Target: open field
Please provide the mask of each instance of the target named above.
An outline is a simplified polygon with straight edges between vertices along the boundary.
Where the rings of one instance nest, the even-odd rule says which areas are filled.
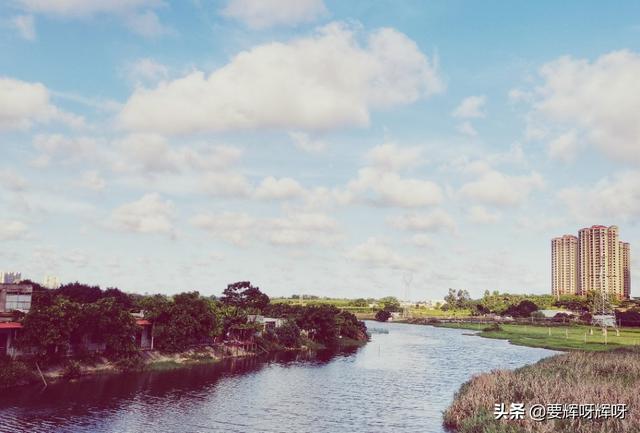
[[[473,323],[442,323],[434,326],[468,329],[480,331],[478,335],[483,337],[509,340],[512,344],[558,350],[604,351],[622,347],[635,346],[640,346],[640,328],[620,328],[619,337],[614,330],[609,329],[605,345],[605,337],[600,328],[581,325],[553,326],[547,326],[516,324],[500,324],[500,330],[485,330],[492,325]]]
[[[475,376],[458,391],[451,406],[444,413],[444,425],[457,433],[626,433],[640,432],[640,350],[635,347],[605,352],[593,353],[577,352],[567,353],[544,359],[535,364],[526,366],[512,371],[500,370]],[[532,419],[527,410],[534,405],[542,405],[546,408],[556,405],[580,405],[624,404],[628,410],[625,417],[592,420],[583,418],[567,419],[558,419],[546,416],[539,421]],[[509,409],[511,403],[524,403],[525,415],[521,420],[506,419],[495,420],[494,405],[502,403]]]

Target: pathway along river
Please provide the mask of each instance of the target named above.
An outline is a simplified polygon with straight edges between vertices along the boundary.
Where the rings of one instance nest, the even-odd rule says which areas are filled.
[[[515,368],[556,353],[550,350],[514,346],[505,341],[465,335],[466,331],[425,326],[369,322],[368,327],[389,329],[389,334],[374,334],[368,346],[342,354],[321,354],[311,359],[303,359],[299,354],[269,361],[253,359],[197,366],[175,370],[94,377],[79,382],[53,384],[43,391],[38,388],[3,391],[0,397],[0,432],[116,432],[120,433],[247,432],[442,432],[442,412],[448,406],[459,387],[474,374],[498,368]]]

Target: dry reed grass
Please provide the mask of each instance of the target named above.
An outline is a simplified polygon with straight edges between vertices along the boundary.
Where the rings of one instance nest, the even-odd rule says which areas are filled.
[[[575,352],[558,355],[542,360],[535,364],[512,371],[499,370],[475,376],[458,391],[452,404],[444,413],[444,424],[448,429],[462,433],[523,433],[527,432],[546,433],[640,433],[640,349],[620,349],[607,352]],[[526,415],[524,420],[495,420],[493,411],[495,403],[505,403],[507,408],[512,403],[525,403],[526,409],[534,404],[601,404],[605,403],[626,404],[628,409],[625,419],[613,419],[592,421],[583,419],[534,421]]]

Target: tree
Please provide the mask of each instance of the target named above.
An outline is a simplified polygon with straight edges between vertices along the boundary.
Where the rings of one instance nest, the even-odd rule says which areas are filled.
[[[396,312],[401,311],[401,308],[400,303],[396,297],[388,296],[389,297],[384,297],[380,299],[379,299],[378,303],[382,305],[384,310],[390,312]]]
[[[71,301],[85,304],[86,303],[94,303],[102,297],[102,292],[99,286],[91,286],[77,282],[63,285],[54,291],[56,296],[61,296],[65,297]]]
[[[519,304],[515,305],[510,305],[504,313],[504,315],[508,315],[514,317],[530,317],[532,313],[538,310],[536,304],[529,300],[522,300]]]
[[[297,324],[292,320],[288,320],[279,327],[275,328],[274,332],[277,339],[280,344],[285,347],[290,348],[295,348],[300,346],[301,336],[301,331]]]
[[[251,285],[250,281],[243,281],[234,283],[228,285],[220,299],[220,302],[227,305],[233,306],[240,309],[261,311],[269,304],[270,300],[268,296],[260,291],[260,289]]]
[[[379,310],[375,315],[375,320],[381,322],[386,322],[391,317],[391,313],[385,310]]]
[[[198,292],[189,292],[176,295],[171,299],[158,295],[149,298],[141,302],[147,312],[146,316],[154,322],[156,347],[161,351],[172,352],[183,351],[196,344],[203,343],[210,343],[212,338],[221,332],[221,324],[214,312],[214,307],[211,301],[200,296]]]

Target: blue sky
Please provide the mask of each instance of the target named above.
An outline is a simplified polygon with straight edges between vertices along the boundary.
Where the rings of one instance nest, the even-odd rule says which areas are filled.
[[[640,4],[619,1],[614,8],[598,2],[547,2],[247,0],[204,1],[118,0],[107,2],[76,0],[13,0],[0,5],[0,242],[0,268],[37,280],[50,275],[138,292],[173,292],[196,289],[206,294],[220,293],[228,282],[250,280],[272,296],[304,293],[331,296],[404,296],[403,276],[412,275],[412,299],[440,299],[449,287],[467,289],[476,296],[486,289],[547,294],[550,289],[550,238],[594,224],[619,225],[622,239],[637,245],[640,203]],[[632,281],[640,277],[634,253]]]

